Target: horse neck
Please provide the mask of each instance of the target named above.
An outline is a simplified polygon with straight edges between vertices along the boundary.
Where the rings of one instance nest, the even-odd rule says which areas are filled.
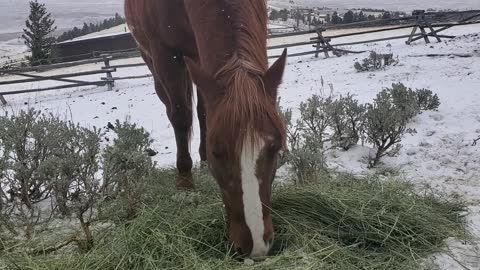
[[[225,0],[206,0],[204,1],[192,1],[186,8],[196,40],[196,44],[198,53],[198,57],[203,68],[212,75],[216,74],[226,66],[234,58],[239,58],[246,61],[259,68],[266,71],[268,65],[266,53],[266,25],[266,10],[264,15],[261,8],[259,12],[257,7],[263,1],[255,0],[238,0],[238,4],[231,0],[227,4]],[[246,14],[260,12],[262,14]],[[265,18],[263,22],[263,14]]]

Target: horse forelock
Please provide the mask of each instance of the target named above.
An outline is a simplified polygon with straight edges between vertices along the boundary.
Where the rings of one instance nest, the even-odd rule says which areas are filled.
[[[276,110],[276,104],[268,94],[262,79],[263,71],[257,69],[249,63],[238,58],[232,61],[231,66],[227,65],[232,70],[223,70],[220,76],[222,84],[227,86],[225,94],[221,101],[217,104],[215,113],[208,131],[210,136],[223,138],[229,142],[235,142],[229,153],[236,157],[240,153],[246,140],[249,139],[248,145],[253,146],[258,145],[265,122],[268,121],[278,130],[283,143],[285,136],[284,126]]]

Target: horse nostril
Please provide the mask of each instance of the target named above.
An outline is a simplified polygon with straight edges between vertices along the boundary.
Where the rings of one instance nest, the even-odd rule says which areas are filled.
[[[273,244],[274,240],[273,234],[272,236],[268,237],[265,242],[266,245],[271,248]]]
[[[273,236],[272,238],[270,238],[267,242],[268,246],[271,247],[272,247],[274,240]]]

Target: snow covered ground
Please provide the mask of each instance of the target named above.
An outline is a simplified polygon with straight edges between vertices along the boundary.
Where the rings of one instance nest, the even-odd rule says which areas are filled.
[[[283,107],[296,107],[313,94],[329,95],[332,87],[335,95],[353,93],[362,103],[371,102],[378,92],[394,83],[401,82],[411,88],[428,88],[439,95],[442,104],[437,112],[426,112],[415,118],[410,127],[417,129],[417,134],[406,136],[402,143],[404,147],[397,156],[384,159],[385,167],[398,170],[402,177],[420,186],[427,186],[465,199],[469,206],[468,218],[475,241],[466,244],[453,241],[449,245],[453,255],[440,254],[435,258],[442,269],[480,269],[480,145],[472,146],[472,141],[480,135],[480,24],[454,28],[444,33],[458,35],[455,39],[426,45],[422,40],[408,47],[403,40],[348,47],[353,50],[374,50],[378,52],[391,52],[398,56],[400,64],[375,73],[356,73],[353,67],[354,62],[363,59],[368,53],[325,59],[308,56],[289,59],[285,78],[280,90]],[[145,127],[155,139],[154,148],[160,152],[155,158],[160,166],[173,166],[175,162],[175,140],[163,106],[154,93],[152,78],[117,82],[113,92],[108,92],[106,87],[87,87],[53,92],[14,96],[7,96],[8,106],[0,109],[10,113],[30,107],[60,115],[86,126],[104,127],[109,122],[128,117]],[[369,173],[365,157],[373,149],[359,146],[347,152],[339,151],[331,153],[329,159],[332,167],[358,174]],[[56,83],[31,83],[11,86],[0,86],[0,92],[17,89],[30,89]],[[148,72],[147,67],[122,69],[113,76],[142,75]],[[392,36],[391,32],[339,39],[334,42],[343,42]],[[198,161],[199,133],[196,122],[192,144],[193,158]],[[60,72],[88,70],[95,66],[100,68],[100,63],[66,69]],[[271,45],[293,41],[284,38],[269,41]],[[312,50],[309,46],[302,48],[292,48],[289,52]],[[395,34],[408,34],[410,29],[394,31]],[[441,54],[446,56],[428,58],[426,54]],[[473,57],[457,57],[452,54],[471,54]],[[140,62],[140,58],[117,62]],[[99,75],[81,79],[99,79]],[[0,77],[0,80],[9,80],[14,77]],[[54,74],[59,71],[51,71],[44,74]],[[271,51],[272,56],[281,51]],[[322,78],[325,83],[322,88]]]
[[[19,38],[9,40],[5,41],[0,41],[0,67],[3,63],[7,63],[11,60],[15,61],[19,59],[24,58],[27,48],[25,44],[24,43],[23,39]]]

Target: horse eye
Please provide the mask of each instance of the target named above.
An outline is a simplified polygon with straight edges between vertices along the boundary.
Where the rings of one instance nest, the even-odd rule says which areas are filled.
[[[215,150],[213,151],[212,152],[212,156],[213,154],[214,158],[219,159],[223,158],[225,155],[223,151]]]
[[[280,151],[281,147],[280,147],[276,144],[275,143],[271,143],[268,148],[269,148],[269,151],[273,153],[276,153]]]

